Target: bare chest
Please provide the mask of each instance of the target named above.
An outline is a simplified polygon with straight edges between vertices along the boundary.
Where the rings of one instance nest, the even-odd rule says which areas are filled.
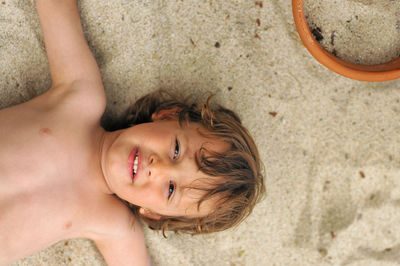
[[[65,126],[56,121],[52,121],[51,115],[39,121],[32,117],[21,117],[22,121],[14,123],[0,117],[0,258],[7,257],[11,261],[29,255],[46,247],[62,239],[78,237],[83,227],[84,207],[82,203],[87,197],[87,175],[91,174],[88,168],[90,158],[89,151],[90,141],[84,138],[86,133],[69,131]]]
[[[88,151],[90,144],[84,135],[83,130],[80,132],[69,131],[68,128],[61,126],[59,122],[54,123],[50,118],[46,117],[36,121],[32,116],[30,119],[23,118],[21,122],[14,122],[6,121],[6,123],[0,119],[0,205],[11,196],[14,201],[20,197],[33,197],[39,192],[56,193],[61,196],[66,193],[58,194],[62,191],[68,191],[68,188],[76,182],[76,178],[81,175],[90,156]]]

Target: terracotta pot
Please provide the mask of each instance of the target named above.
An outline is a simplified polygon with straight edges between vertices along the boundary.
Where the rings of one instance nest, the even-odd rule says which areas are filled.
[[[314,37],[309,29],[304,15],[303,6],[303,0],[292,0],[292,7],[294,19],[297,30],[304,45],[315,58],[319,62],[331,70],[346,77],[363,81],[388,81],[400,78],[400,57],[387,63],[376,65],[360,65],[347,62],[335,56],[324,49]]]

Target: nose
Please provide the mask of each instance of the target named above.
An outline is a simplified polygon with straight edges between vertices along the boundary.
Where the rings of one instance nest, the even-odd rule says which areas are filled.
[[[149,158],[148,167],[148,177],[151,177],[152,173],[151,172],[151,168],[153,163],[155,159],[155,155],[151,155]]]
[[[156,154],[152,154],[149,158],[148,164],[147,175],[151,181],[164,181],[173,175],[173,168],[171,164],[168,159],[163,159],[159,156]]]

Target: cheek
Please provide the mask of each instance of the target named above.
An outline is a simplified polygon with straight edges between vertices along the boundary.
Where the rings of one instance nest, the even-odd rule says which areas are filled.
[[[140,145],[148,146],[150,147],[159,145],[161,141],[165,141],[166,140],[165,135],[164,135],[156,129],[150,130],[151,129],[146,129],[141,131],[136,134],[132,135],[133,141],[138,143]]]
[[[128,154],[128,151],[125,151],[121,145],[116,145],[111,148],[107,154],[106,159],[105,157],[107,164],[107,170],[114,174],[122,174],[121,170],[123,169],[123,166],[127,164],[127,156],[125,159],[125,154]]]
[[[150,188],[145,186],[143,187],[137,187],[133,186],[127,186],[123,193],[124,195],[124,199],[132,203],[133,204],[138,206],[152,208],[150,207],[158,206],[160,203],[160,195],[154,190]]]

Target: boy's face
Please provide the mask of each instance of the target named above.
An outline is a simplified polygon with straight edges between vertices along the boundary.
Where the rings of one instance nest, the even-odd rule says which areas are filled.
[[[201,190],[187,188],[192,187],[202,187],[206,186],[205,178],[210,184],[217,179],[204,174],[199,170],[195,161],[195,156],[202,146],[210,151],[223,152],[228,149],[228,143],[204,137],[199,134],[198,130],[204,130],[199,124],[193,123],[181,127],[176,119],[170,120],[156,120],[155,122],[140,124],[124,130],[118,131],[118,135],[107,151],[102,162],[102,166],[106,181],[111,191],[121,198],[133,204],[141,207],[141,214],[145,210],[150,213],[166,216],[202,217],[210,213],[213,209],[215,200],[211,199],[205,201],[197,209],[197,203],[205,192]]]

